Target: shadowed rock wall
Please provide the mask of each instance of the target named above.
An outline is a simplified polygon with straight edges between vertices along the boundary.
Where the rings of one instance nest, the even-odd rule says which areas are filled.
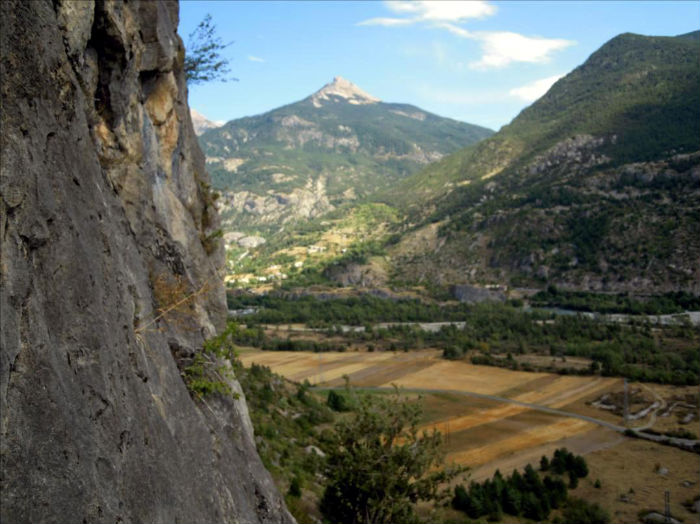
[[[257,454],[244,399],[217,395],[193,402],[178,369],[225,323],[226,306],[221,277],[223,251],[216,237],[218,223],[202,155],[195,140],[186,100],[183,45],[177,34],[178,2],[125,1],[7,0],[1,2],[2,146],[0,192],[1,283],[0,412],[0,521],[5,522],[185,522],[292,522]],[[230,388],[240,390],[232,378]]]

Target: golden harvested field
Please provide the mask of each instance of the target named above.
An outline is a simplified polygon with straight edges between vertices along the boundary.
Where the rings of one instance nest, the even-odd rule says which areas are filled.
[[[527,463],[513,459],[522,454],[529,457],[528,450],[539,449],[598,428],[595,424],[567,417],[534,411],[527,407],[458,394],[464,392],[496,396],[556,408],[560,408],[609,388],[620,380],[595,377],[577,377],[512,371],[493,367],[477,366],[461,361],[445,361],[437,350],[409,352],[356,352],[334,353],[278,352],[251,351],[243,353],[240,358],[244,365],[262,364],[291,380],[327,386],[341,386],[344,382],[343,376],[347,375],[352,385],[366,387],[386,387],[395,384],[403,388],[425,390],[427,394],[425,428],[437,427],[448,439],[448,460],[476,467],[497,463],[501,459],[522,467]],[[436,402],[429,399],[440,396],[440,392],[454,391],[457,395],[443,394],[442,408],[435,409]],[[598,436],[601,445],[618,438],[616,432],[608,431],[604,438]],[[585,441],[573,441],[574,448],[582,449]]]
[[[393,384],[411,389],[464,391],[501,397],[558,408],[619,383],[619,379],[594,377],[563,376],[551,374],[522,372],[486,366],[476,366],[463,361],[448,361],[441,358],[441,353],[436,350],[407,352],[341,352],[323,353],[246,351],[239,358],[246,367],[254,363],[264,365],[291,380],[300,382],[306,380],[315,385],[338,386],[343,384],[343,375],[348,375],[352,385],[366,387],[385,387]]]
[[[451,453],[447,457],[456,463],[475,466],[487,464],[500,458],[510,456],[521,449],[528,449],[548,443],[557,441],[593,429],[594,424],[577,419],[561,417],[558,421],[548,424],[538,425],[512,432],[505,438],[498,438],[503,434],[499,431],[494,435],[489,435],[483,430],[474,434],[474,442],[480,435],[491,437],[486,440],[486,445],[476,445],[472,448]],[[460,438],[459,441],[470,442],[469,438]],[[458,435],[450,438],[458,439]]]

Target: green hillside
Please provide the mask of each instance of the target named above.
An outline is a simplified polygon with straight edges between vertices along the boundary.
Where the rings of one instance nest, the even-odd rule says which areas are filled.
[[[396,281],[467,282],[538,286],[551,282],[579,288],[644,291],[678,289],[698,290],[700,279],[700,187],[698,175],[700,160],[700,73],[698,33],[672,38],[623,34],[608,42],[493,137],[437,162],[402,182],[396,190],[383,192],[381,200],[406,209],[411,226],[393,251]],[[411,239],[429,229],[436,238],[422,249]]]
[[[650,37],[632,34],[618,35],[592,54],[586,62],[561,79],[542,97],[524,110],[511,122],[489,140],[458,152],[408,179],[397,193],[404,193],[403,188],[410,187],[435,196],[450,182],[476,179],[502,169],[524,165],[534,157],[565,138],[581,134],[611,137],[599,150],[610,157],[610,164],[656,159],[668,154],[695,151],[700,144],[700,121],[697,117],[700,105],[699,31],[676,37]],[[392,195],[388,193],[384,197],[391,200]]]
[[[308,100],[277,109],[263,115],[232,121],[221,128],[209,131],[201,139],[208,156],[219,157],[238,155],[247,159],[235,175],[214,164],[212,171],[217,189],[256,190],[273,188],[279,191],[289,191],[309,177],[325,174],[329,179],[329,193],[336,195],[353,186],[364,196],[389,182],[412,173],[432,160],[489,136],[493,133],[487,129],[430,114],[410,105],[381,103],[356,106],[341,102],[316,109]],[[269,175],[279,171],[295,178],[281,182],[274,181]],[[425,115],[423,120],[404,116],[404,114]],[[227,133],[239,139],[227,139]],[[296,134],[298,129],[309,137]]]

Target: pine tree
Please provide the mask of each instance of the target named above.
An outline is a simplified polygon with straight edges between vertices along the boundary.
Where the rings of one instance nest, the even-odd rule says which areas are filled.
[[[225,76],[230,72],[227,59],[222,56],[221,52],[233,43],[223,43],[220,37],[216,36],[216,27],[208,13],[195,29],[189,36],[184,64],[185,75],[188,83],[193,84],[215,80],[224,81],[237,79]]]

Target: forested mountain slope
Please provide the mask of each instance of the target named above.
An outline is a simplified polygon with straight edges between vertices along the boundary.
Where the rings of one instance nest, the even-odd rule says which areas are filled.
[[[626,33],[609,41],[494,136],[448,157],[403,181],[395,190],[385,192],[380,199],[405,209],[409,217],[391,251],[396,280],[405,282],[428,281],[436,283],[474,282],[540,286],[549,282],[577,288],[609,290],[657,291],[681,289],[700,293],[700,75],[698,33],[674,37],[650,37]]]

